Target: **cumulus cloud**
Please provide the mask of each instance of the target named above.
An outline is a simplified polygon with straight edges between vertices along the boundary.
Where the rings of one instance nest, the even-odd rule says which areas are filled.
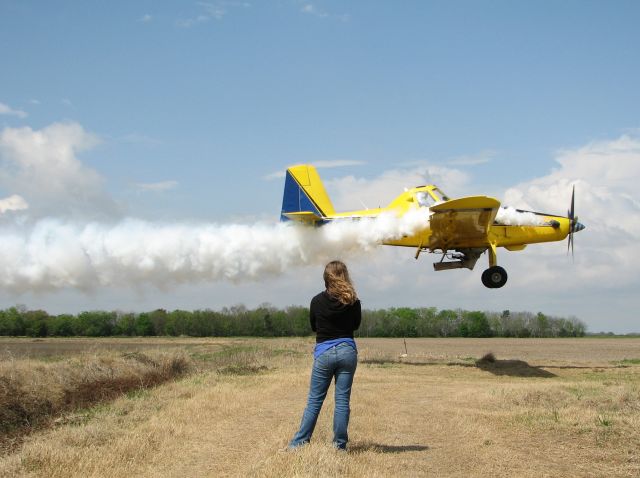
[[[441,188],[445,193],[452,194],[461,189],[469,182],[469,176],[465,173],[456,169],[439,166],[422,166],[409,169],[397,169],[385,171],[377,177],[370,179],[356,177],[352,175],[325,181],[328,192],[337,211],[359,209],[363,207],[370,208],[384,207],[407,188],[430,184],[434,184]]]
[[[34,217],[40,217],[45,215],[91,217],[113,216],[117,210],[116,205],[104,190],[102,178],[96,171],[83,165],[78,158],[79,154],[96,146],[99,142],[98,137],[85,131],[78,123],[70,123],[55,123],[40,130],[34,130],[29,127],[17,128],[6,128],[0,131],[0,186],[25,198],[30,206],[30,214]]]
[[[536,262],[541,255],[557,254],[557,250],[532,247],[530,253],[521,257],[536,272],[529,282],[543,280],[552,286],[562,280],[562,274],[570,272],[574,278],[572,282],[576,287],[617,288],[640,285],[638,271],[640,267],[640,257],[637,253],[637,244],[640,240],[640,199],[637,188],[637,181],[640,176],[640,138],[626,135],[613,140],[594,142],[578,148],[559,151],[556,158],[558,166],[548,175],[514,186],[505,192],[504,203],[539,211],[564,215],[569,209],[573,185],[576,191],[575,210],[580,220],[588,228],[575,236],[576,252],[575,265],[555,264],[551,261]]]
[[[28,117],[27,113],[21,110],[17,110],[12,108],[5,104],[0,102],[0,115],[17,116],[15,117],[24,118]]]
[[[3,214],[9,211],[18,211],[28,209],[29,206],[25,199],[19,195],[15,194],[0,200],[0,214]]]

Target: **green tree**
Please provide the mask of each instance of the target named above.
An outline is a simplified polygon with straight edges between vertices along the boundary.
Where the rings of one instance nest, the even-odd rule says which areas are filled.
[[[131,313],[119,313],[116,317],[116,322],[113,331],[114,335],[127,336],[132,336],[136,334],[136,318],[135,314]]]
[[[393,330],[393,335],[399,337],[417,337],[418,333],[418,314],[416,310],[411,308],[397,308],[392,310],[393,317],[395,324]]]
[[[149,317],[152,323],[153,327],[153,335],[157,336],[161,336],[166,334],[165,330],[165,326],[167,318],[167,314],[166,310],[162,309],[157,309],[149,314]]]
[[[479,311],[475,311],[473,312],[469,312],[465,314],[464,320],[467,324],[469,337],[492,337],[492,331],[488,320],[486,316],[483,312]]]
[[[439,334],[439,329],[437,317],[437,310],[434,306],[429,308],[421,308],[417,310],[417,337],[437,337]]]
[[[309,336],[312,332],[309,317],[309,307],[294,306],[290,306],[285,309],[285,319],[291,326],[292,335],[299,336]]]
[[[23,312],[16,307],[12,307],[5,310],[0,314],[0,335],[7,336],[21,336],[25,335],[25,324],[23,316]]]
[[[46,337],[48,332],[48,327],[47,320],[49,316],[46,311],[38,310],[26,311],[21,314],[23,318],[24,322],[25,334],[32,337]]]
[[[542,312],[538,312],[536,316],[535,325],[534,330],[535,328],[534,335],[537,337],[548,337],[550,330],[550,325],[548,317],[543,314]]]
[[[65,314],[50,317],[49,322],[49,335],[52,336],[62,336],[62,337],[74,335],[74,323],[76,319],[73,315]]]
[[[166,318],[165,327],[165,334],[173,336],[188,335],[192,314],[191,312],[182,310],[175,310],[168,313]]]
[[[458,330],[458,314],[455,310],[445,309],[438,312],[436,318],[438,324],[439,332],[438,336],[444,337],[453,336],[457,334]]]
[[[113,335],[117,317],[115,312],[95,311],[86,311],[79,314],[76,321],[74,322],[76,330],[74,331],[76,335],[93,336],[91,337],[109,336]]]
[[[154,333],[154,327],[149,313],[141,313],[136,317],[135,324],[135,331],[136,335],[141,336],[152,336]]]

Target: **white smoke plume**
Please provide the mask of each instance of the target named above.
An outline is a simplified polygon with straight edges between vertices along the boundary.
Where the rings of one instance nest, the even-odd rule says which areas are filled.
[[[539,226],[545,224],[543,217],[527,211],[520,211],[512,207],[501,207],[498,211],[495,220],[498,224],[514,226]]]
[[[396,239],[415,232],[427,224],[428,214],[425,210],[409,212],[400,218],[386,213],[374,219],[346,220],[315,228],[290,223],[245,225],[187,224],[166,225],[130,219],[111,225],[92,223],[82,225],[50,219],[42,220],[29,227],[3,226],[0,230],[0,286],[17,293],[46,291],[70,287],[90,291],[100,286],[151,283],[161,287],[177,283],[226,280],[238,281],[255,280],[282,273],[290,269],[368,251],[385,240]]]

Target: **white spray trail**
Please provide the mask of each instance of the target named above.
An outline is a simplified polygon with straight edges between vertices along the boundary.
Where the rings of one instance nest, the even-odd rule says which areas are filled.
[[[93,223],[82,225],[51,219],[42,220],[29,227],[0,227],[0,287],[16,292],[41,291],[70,287],[86,290],[108,285],[134,285],[150,283],[161,287],[177,283],[228,280],[236,281],[253,280],[282,273],[292,268],[312,264],[320,264],[328,260],[370,250],[382,242],[414,233],[428,224],[428,214],[423,211],[412,211],[399,218],[387,213],[375,218],[334,222],[318,228],[306,227],[290,223],[242,225],[190,224],[160,224],[131,219],[112,225]]]
[[[543,217],[527,211],[520,211],[512,207],[500,207],[496,216],[496,222],[503,225],[522,226],[538,226],[546,224]]]

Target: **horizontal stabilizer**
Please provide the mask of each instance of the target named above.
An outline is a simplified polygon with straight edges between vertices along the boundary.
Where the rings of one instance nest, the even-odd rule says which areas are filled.
[[[319,216],[313,212],[309,211],[302,211],[298,212],[283,213],[281,214],[291,220],[299,222],[310,223],[315,223],[324,219],[320,216]]]

